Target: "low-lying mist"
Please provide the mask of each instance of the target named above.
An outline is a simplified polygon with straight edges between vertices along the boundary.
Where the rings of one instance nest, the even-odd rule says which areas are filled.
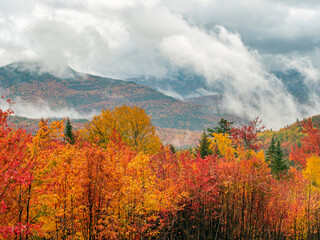
[[[9,104],[6,99],[0,99],[0,109],[7,109],[11,108],[14,112],[14,115],[30,118],[36,119],[45,118],[61,118],[82,119],[91,119],[93,116],[98,114],[97,112],[93,112],[89,114],[83,114],[72,108],[65,107],[57,109],[52,108],[48,103],[42,100],[38,100],[37,102],[27,102],[20,98],[14,98],[13,104]]]
[[[319,79],[319,72],[311,64],[304,60],[304,64],[297,64],[304,59],[294,57],[290,58],[283,58],[274,59],[273,67],[278,64],[278,69],[267,68],[262,55],[258,52],[247,48],[243,43],[240,36],[236,33],[229,32],[224,27],[218,26],[209,35],[193,27],[188,34],[172,36],[164,39],[161,46],[163,52],[171,61],[171,63],[180,68],[192,69],[197,74],[205,77],[208,88],[219,84],[223,84],[223,91],[224,99],[222,107],[222,111],[251,119],[259,116],[263,121],[267,128],[277,129],[293,122],[298,118],[299,119],[318,114],[320,103],[318,95],[315,86]],[[300,73],[304,78],[305,84],[308,88],[308,102],[300,102],[284,85],[281,79],[277,78],[273,71],[278,70],[285,72],[293,68]],[[211,94],[217,94],[215,91]]]

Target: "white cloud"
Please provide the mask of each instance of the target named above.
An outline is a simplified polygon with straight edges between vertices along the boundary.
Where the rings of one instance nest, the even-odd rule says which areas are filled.
[[[225,108],[231,112],[241,116],[253,118],[259,115],[269,127],[276,127],[294,118],[299,112],[298,108],[293,100],[284,90],[280,81],[271,75],[266,73],[258,57],[258,53],[249,51],[243,44],[239,35],[228,31],[222,27],[218,27],[216,31],[212,32],[210,35],[196,28],[191,28],[183,35],[169,37],[164,39],[161,46],[164,53],[171,61],[174,64],[184,68],[193,68],[195,72],[205,76],[209,84],[215,84],[218,80],[222,80],[226,85],[226,94]]]
[[[297,105],[288,93],[283,90],[281,83],[268,71],[277,67],[285,69],[296,68],[311,83],[319,82],[320,55],[319,51],[320,37],[320,4],[317,0],[304,1],[294,0],[281,1],[269,0],[135,0],[77,0],[34,1],[14,0],[0,2],[0,65],[5,65],[13,61],[29,59],[41,59],[50,70],[61,69],[66,65],[70,65],[77,70],[119,78],[136,77],[142,75],[164,76],[180,68],[189,68],[198,74],[205,76],[208,86],[222,81],[227,88],[228,109],[247,115],[261,115],[268,123],[275,122],[275,118],[280,119],[277,125],[293,121],[302,114],[313,114],[314,110]],[[255,99],[251,104],[243,100],[244,96]]]
[[[89,114],[81,114],[74,109],[66,107],[59,109],[54,109],[46,102],[40,99],[35,103],[25,101],[20,98],[16,98],[13,105],[8,104],[6,100],[0,98],[0,109],[7,109],[11,108],[14,112],[14,115],[30,118],[64,118],[68,117],[72,119],[89,119],[98,114],[97,112],[93,112]]]

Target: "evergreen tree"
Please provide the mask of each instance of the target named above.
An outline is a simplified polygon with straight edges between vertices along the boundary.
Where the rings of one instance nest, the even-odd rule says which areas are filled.
[[[176,151],[175,147],[171,144],[169,146],[172,153],[176,153]]]
[[[271,141],[270,145],[266,153],[266,160],[268,163],[270,167],[273,174],[279,178],[279,176],[280,174],[285,172],[288,168],[288,165],[284,157],[283,151],[281,148],[281,144],[279,140],[276,141],[274,137],[273,137]]]
[[[65,137],[64,139],[71,144],[74,144],[75,142],[75,138],[74,134],[72,130],[72,126],[68,117],[66,124],[65,130],[64,133]]]
[[[275,148],[275,151],[272,165],[271,166],[272,172],[275,173],[276,176],[279,176],[280,173],[282,173],[288,169],[288,166],[284,158],[284,156],[283,152],[281,148],[281,144],[279,140],[278,139],[277,144]]]
[[[275,144],[276,142],[274,136],[273,136],[271,140],[270,146],[269,147],[267,151],[266,152],[266,160],[269,164],[269,166],[274,156],[275,152]]]
[[[204,130],[201,136],[201,140],[200,138],[199,144],[196,149],[200,154],[203,159],[207,156],[212,154],[212,150],[210,149],[210,145],[209,134],[205,133],[207,132],[205,131]]]
[[[229,134],[231,130],[231,125],[235,122],[230,122],[227,120],[223,118],[220,118],[222,119],[218,122],[218,126],[213,128],[214,129],[207,128],[207,132],[208,131],[210,136],[212,136],[213,133],[222,133]]]

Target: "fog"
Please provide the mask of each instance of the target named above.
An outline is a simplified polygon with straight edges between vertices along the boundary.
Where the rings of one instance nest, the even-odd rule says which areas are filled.
[[[8,109],[12,109],[14,113],[13,115],[36,119],[45,118],[60,118],[81,119],[91,119],[95,115],[100,114],[96,112],[93,112],[89,114],[82,114],[72,108],[67,107],[58,109],[54,109],[46,102],[40,99],[36,102],[27,102],[20,98],[16,98],[12,100],[13,104],[9,104],[3,97],[0,101],[0,108],[4,110]]]
[[[125,1],[101,0],[65,1],[18,1],[1,1],[0,6],[0,65],[22,60],[42,61],[42,69],[64,77],[74,74],[65,67],[70,66],[79,72],[83,72],[121,79],[143,76],[154,76],[159,79],[170,76],[177,71],[185,69],[205,77],[207,86],[223,83],[225,99],[224,107],[226,111],[250,118],[260,116],[268,128],[278,128],[293,122],[298,118],[304,118],[318,113],[319,100],[316,86],[319,82],[320,56],[319,46],[320,42],[320,5],[319,1],[274,1],[200,0],[135,0]],[[285,72],[293,69],[298,71],[304,78],[310,97],[310,105],[303,104],[293,97],[274,74],[275,70]],[[24,109],[30,109],[30,116],[41,110],[49,114],[61,114],[40,103],[41,107],[29,105]],[[201,86],[188,96],[216,94]],[[169,88],[161,90],[166,94],[181,99],[186,97]],[[59,112],[71,112],[76,115],[76,110],[63,109]],[[18,112],[23,112],[23,108],[16,107]]]

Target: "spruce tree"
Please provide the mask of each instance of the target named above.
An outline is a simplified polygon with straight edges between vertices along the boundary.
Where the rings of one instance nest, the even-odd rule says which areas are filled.
[[[266,160],[268,163],[271,169],[273,175],[275,175],[278,179],[280,174],[285,172],[288,168],[288,165],[284,157],[283,151],[281,148],[281,144],[279,140],[275,141],[277,140],[273,137],[271,141],[270,145],[266,153]]]
[[[288,169],[288,166],[284,158],[284,156],[283,152],[281,148],[281,144],[279,140],[278,139],[276,146],[275,145],[275,150],[274,154],[273,161],[271,168],[273,173],[277,176],[282,173]]]
[[[213,133],[220,133],[229,134],[231,130],[231,125],[235,122],[230,122],[227,120],[223,118],[220,118],[222,119],[218,122],[218,126],[213,128],[214,129],[207,128],[207,132],[208,131],[210,136],[212,136]]]
[[[176,153],[176,151],[175,147],[171,144],[169,146],[172,153]]]
[[[270,146],[269,147],[267,151],[266,152],[266,160],[269,164],[270,165],[275,153],[275,144],[276,142],[274,136],[273,136],[271,140]]]
[[[75,142],[75,138],[74,134],[72,130],[72,126],[68,117],[66,124],[65,130],[64,133],[65,137],[64,139],[71,144],[74,144]]]
[[[201,139],[199,140],[199,144],[196,149],[200,154],[203,159],[207,156],[212,154],[212,150],[210,148],[210,144],[209,135],[205,132],[207,131],[203,131],[202,136],[201,134]]]

